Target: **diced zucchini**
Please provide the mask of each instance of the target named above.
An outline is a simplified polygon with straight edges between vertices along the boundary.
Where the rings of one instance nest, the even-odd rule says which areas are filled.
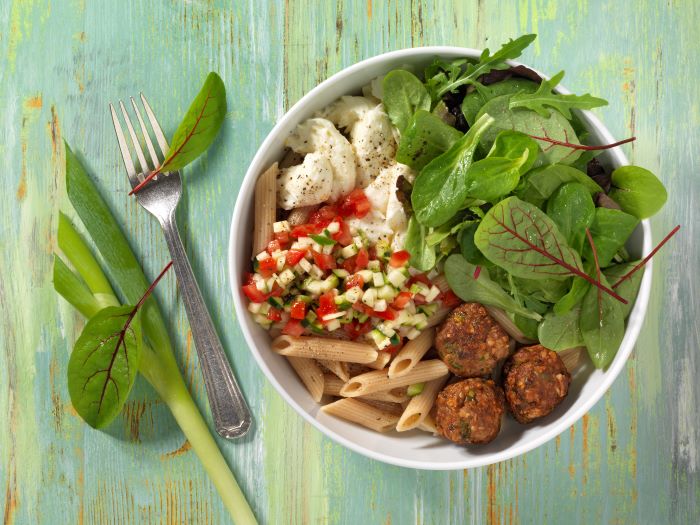
[[[387,307],[387,303],[386,300],[382,299],[378,299],[374,304],[373,309],[376,311],[381,312],[386,311]]]
[[[384,285],[384,275],[380,272],[377,272],[373,273],[373,285],[376,287],[380,287]]]
[[[343,258],[349,258],[357,254],[359,250],[356,244],[351,244],[341,249],[340,253]]]
[[[377,299],[377,291],[373,288],[369,288],[363,293],[362,300],[363,303],[373,309],[375,303]]]

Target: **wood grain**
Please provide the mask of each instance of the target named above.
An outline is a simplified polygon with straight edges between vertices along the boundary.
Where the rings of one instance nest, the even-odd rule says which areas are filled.
[[[150,276],[165,264],[167,251],[158,227],[128,194],[107,109],[108,102],[145,92],[169,135],[210,69],[218,71],[226,83],[230,110],[221,136],[205,158],[185,171],[186,194],[177,215],[193,267],[256,418],[255,430],[241,443],[220,443],[262,524],[381,523],[405,524],[522,523],[700,523],[700,436],[698,239],[700,116],[698,71],[700,8],[695,0],[596,0],[390,1],[364,0],[251,2],[151,0],[95,1],[7,0],[0,2],[0,167],[5,196],[0,202],[0,511],[4,524],[111,523],[229,523],[223,507],[165,407],[145,383],[139,381],[125,413],[104,433],[84,426],[70,406],[65,379],[69,348],[82,323],[52,291],[50,255],[55,246],[56,211],[70,209],[63,189],[63,138],[81,153],[128,232]],[[565,86],[609,99],[610,105],[597,111],[617,138],[636,135],[638,141],[624,148],[633,161],[658,173],[669,189],[669,204],[652,222],[655,239],[681,222],[681,234],[654,260],[654,286],[646,322],[633,357],[603,400],[569,431],[527,455],[483,469],[449,473],[412,471],[371,461],[333,443],[300,419],[271,388],[245,348],[228,291],[226,255],[230,215],[245,169],[267,132],[288,107],[321,80],[356,61],[388,50],[421,45],[446,44],[491,48],[526,31],[541,35],[523,59],[549,74],[566,68]],[[200,405],[204,406],[203,387],[184,312],[172,280],[156,291],[172,326],[181,365]]]

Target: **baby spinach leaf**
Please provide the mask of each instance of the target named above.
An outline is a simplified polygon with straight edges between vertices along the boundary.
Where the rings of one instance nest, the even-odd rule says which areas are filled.
[[[612,172],[612,189],[608,195],[619,204],[622,210],[640,219],[648,218],[658,212],[667,200],[667,193],[663,184],[652,172],[637,166],[623,166]]]
[[[431,161],[449,149],[463,134],[443,121],[437,116],[422,109],[418,109],[408,123],[402,134],[396,156],[397,161],[410,167],[417,171],[421,170]]]
[[[553,111],[547,118],[533,111],[519,108],[510,109],[510,101],[511,95],[504,95],[492,99],[486,103],[478,113],[477,118],[486,113],[492,116],[495,120],[494,125],[481,137],[481,143],[484,148],[489,149],[495,140],[496,136],[503,130],[515,130],[528,135],[543,136],[555,140],[576,144],[580,143],[569,121],[559,111]],[[538,140],[538,144],[541,150],[541,162],[552,163],[570,164],[576,161],[582,151]]]
[[[510,197],[501,201],[489,210],[479,226],[475,235],[475,244],[484,255],[493,263],[499,265],[514,276],[532,279],[566,279],[573,274],[581,271],[581,261],[578,253],[569,246],[553,221],[538,208],[515,197]]]
[[[142,339],[140,321],[134,317],[136,307],[128,305],[104,308],[88,321],[76,343],[68,364],[68,386],[72,404],[80,416],[93,428],[101,428],[109,424],[121,410],[135,381],[142,348]]]
[[[465,260],[471,264],[482,266],[489,266],[493,264],[487,260],[474,243],[474,236],[479,224],[478,222],[474,222],[463,229],[459,238],[460,251]]]
[[[596,208],[594,218],[589,228],[596,248],[599,262],[601,268],[608,266],[619,249],[623,247],[629,237],[636,227],[639,222],[637,218],[622,211],[606,208]],[[589,261],[593,260],[593,254],[590,246],[587,242],[583,249],[583,257]]]
[[[541,279],[528,279],[520,277],[511,277],[514,285],[517,289],[519,294],[523,295],[526,298],[548,303],[554,303],[562,298],[568,291],[571,285],[569,281],[565,280]]]
[[[597,368],[605,368],[611,363],[617,352],[624,336],[625,331],[623,305],[612,297],[599,291],[597,288],[591,287],[582,301],[579,323],[579,328],[591,359]],[[609,286],[608,282],[604,275],[601,275],[601,281],[605,286]]]
[[[433,268],[436,262],[435,247],[427,245],[426,238],[427,228],[419,223],[415,216],[411,216],[408,223],[407,232],[404,244],[404,248],[411,254],[410,265],[415,268],[422,271],[427,271]]]
[[[510,159],[518,159],[522,157],[524,151],[528,151],[527,160],[520,166],[519,171],[521,175],[529,171],[537,158],[538,150],[538,146],[536,141],[530,137],[520,132],[505,130],[498,134],[491,149],[488,154],[488,157],[502,157]]]
[[[534,33],[522,36],[503,45],[498,51],[491,55],[489,49],[484,49],[477,64],[467,64],[465,71],[458,74],[454,69],[439,79],[432,78],[431,86],[435,92],[436,98],[439,99],[447,93],[453,91],[462,85],[467,84],[476,80],[482,75],[487,73],[493,69],[504,69],[509,67],[505,60],[518,58],[526,47],[537,37]]]
[[[494,121],[490,116],[484,115],[467,133],[456,142],[444,153],[426,165],[415,180],[412,196],[412,205],[415,215],[419,222],[425,226],[437,227],[443,224],[453,217],[464,204],[467,197],[468,189],[466,182],[467,172],[472,163],[475,151],[481,136]]]
[[[478,221],[470,219],[464,219],[464,215],[457,215],[451,220],[439,227],[434,229],[426,237],[426,241],[429,246],[432,246],[440,243],[447,238],[458,234],[464,229]]]
[[[431,104],[431,98],[422,82],[411,72],[400,69],[389,72],[382,81],[383,96],[382,100],[388,116],[397,129],[402,133],[413,115],[419,109],[430,110]]]
[[[515,193],[519,198],[536,206],[541,207],[550,196],[562,185],[569,182],[577,182],[586,187],[591,195],[604,191],[594,181],[583,172],[566,165],[556,164],[545,166],[531,171],[523,178],[522,183],[516,190]]]
[[[595,214],[595,206],[589,191],[586,187],[579,183],[571,182],[563,185],[552,195],[547,204],[546,213],[557,225],[569,244],[578,251],[582,249],[585,236],[585,230],[593,221]]]
[[[528,338],[536,341],[538,338],[538,329],[539,323],[533,319],[523,317],[519,315],[513,315],[513,321],[520,330],[524,336]]]
[[[201,155],[211,144],[221,128],[227,109],[225,86],[218,74],[211,72],[207,77],[203,86],[193,101],[171,140],[170,147],[163,163],[158,171],[163,172],[173,171],[181,169]]]
[[[644,271],[637,271],[618,285],[615,289],[617,293],[628,301],[628,304],[622,306],[623,317],[627,319],[635,303],[643,275]],[[640,261],[638,260],[630,262],[611,266],[603,272],[605,276],[610,283],[616,283],[622,277],[635,267]]]
[[[570,290],[560,299],[554,304],[553,312],[558,315],[564,315],[577,305],[582,301],[591,285],[585,279],[578,277],[574,277]],[[585,263],[583,268],[586,268]]]
[[[472,198],[494,203],[500,198],[511,193],[517,186],[520,179],[520,170],[527,161],[529,154],[528,150],[524,150],[519,157],[512,159],[504,157],[487,157],[472,164],[466,175],[467,195]]]
[[[450,287],[458,297],[467,302],[475,302],[500,308],[507,312],[539,321],[541,316],[520,305],[496,283],[490,279],[488,269],[482,267],[477,279],[473,279],[476,266],[469,263],[460,254],[453,254],[447,258],[444,268],[446,278]]]
[[[462,113],[470,126],[475,122],[477,114],[487,101],[499,96],[520,93],[532,93],[537,90],[538,84],[529,80],[518,78],[512,78],[510,79],[501,81],[491,85],[485,86],[477,83],[473,83],[477,89],[471,92],[466,94],[461,105]]]
[[[547,348],[556,351],[561,351],[566,349],[584,345],[584,341],[579,327],[581,308],[577,307],[562,315],[551,313],[546,314],[543,320],[538,327],[538,338],[541,344]]]
[[[553,92],[554,88],[557,86],[564,76],[564,71],[561,71],[548,80],[543,79],[537,91],[533,93],[520,93],[511,97],[509,104],[510,109],[521,108],[526,108],[534,111],[544,117],[548,117],[551,112],[546,106],[556,109],[568,119],[572,119],[571,109],[591,109],[597,107],[604,106],[608,104],[606,100],[586,94],[581,96],[572,94],[558,94]]]

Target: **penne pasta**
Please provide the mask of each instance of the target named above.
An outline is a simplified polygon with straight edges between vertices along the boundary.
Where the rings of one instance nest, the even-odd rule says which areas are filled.
[[[428,319],[428,327],[434,327],[440,324],[445,320],[448,315],[452,310],[451,308],[444,306],[440,306],[436,312]]]
[[[428,432],[436,436],[438,433],[436,425],[434,418],[431,413],[426,415],[426,416],[418,426],[417,428],[424,431]]]
[[[484,305],[484,307],[498,324],[514,339],[518,342],[524,344],[534,344],[536,341],[526,337],[505,312],[501,309],[492,306]]]
[[[377,392],[364,396],[359,397],[360,400],[375,401],[379,401],[400,404],[409,400],[405,387],[401,387],[381,392]],[[324,388],[323,393],[331,396],[342,397],[340,392],[345,383],[335,375],[331,374],[325,374],[324,379]]]
[[[403,432],[418,427],[429,413],[435,403],[435,399],[447,380],[447,376],[426,382],[420,394],[412,397],[403,412],[397,424],[396,431]]]
[[[398,377],[410,371],[423,357],[433,344],[435,335],[435,331],[432,327],[425,330],[415,339],[408,342],[397,354],[391,363],[388,370],[388,378]]]
[[[350,376],[348,372],[347,365],[345,362],[330,360],[323,359],[319,359],[318,362],[325,368],[339,378],[344,382],[349,381]]]
[[[265,250],[270,240],[273,236],[273,225],[276,219],[276,192],[277,176],[279,172],[278,165],[279,164],[275,163],[258,178],[255,189],[254,204],[253,256]]]
[[[272,343],[272,350],[281,355],[318,359],[370,364],[378,358],[378,353],[371,344],[318,337],[295,337],[283,335],[276,338]]]
[[[446,365],[439,359],[422,361],[415,366],[408,372],[396,378],[390,379],[385,370],[372,371],[351,378],[344,386],[341,390],[341,395],[348,397],[355,397],[362,396],[377,392],[389,390],[399,387],[407,386],[411,384],[428,381],[447,376],[449,371]]]
[[[582,346],[579,347],[569,348],[558,353],[559,357],[561,358],[569,373],[573,374],[578,368],[585,363],[586,348]]]
[[[333,374],[324,374],[324,387],[323,392],[324,394],[339,397],[341,397],[340,392],[345,383],[339,378]]]
[[[321,411],[327,414],[341,418],[361,425],[378,432],[386,432],[394,428],[399,418],[398,415],[380,409],[358,400],[346,398],[334,402],[321,407]]]
[[[306,387],[315,402],[320,402],[322,396],[324,391],[324,374],[320,367],[313,359],[291,356],[286,356],[289,362]]]
[[[451,290],[444,274],[439,274],[431,280],[432,284],[436,286],[443,292]]]
[[[379,409],[396,416],[399,417],[403,414],[403,408],[401,404],[388,401],[384,401],[369,399],[367,397],[357,398],[362,402]]]
[[[380,351],[375,361],[371,363],[367,363],[368,367],[376,370],[380,370],[384,369],[387,364],[391,359],[392,355],[388,352]]]

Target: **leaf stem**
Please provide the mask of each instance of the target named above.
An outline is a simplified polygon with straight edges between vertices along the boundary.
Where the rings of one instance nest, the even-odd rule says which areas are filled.
[[[612,285],[613,289],[620,285],[624,281],[630,277],[645,265],[680,229],[682,227],[678,224],[672,231],[667,234],[665,238],[639,263],[631,270],[620,278],[617,282]]]
[[[566,147],[577,150],[593,151],[609,149],[637,140],[635,136],[614,143],[602,145],[594,145],[594,146],[570,143],[571,142],[561,141],[547,137],[527,135],[534,139],[544,141],[556,145]]]
[[[601,275],[601,271],[596,247],[593,240],[592,236],[588,227],[586,227],[585,232],[593,254],[596,270],[598,283],[602,284]],[[597,291],[598,295],[598,306],[599,320],[602,325],[603,312],[602,299],[602,291],[599,287]]]

